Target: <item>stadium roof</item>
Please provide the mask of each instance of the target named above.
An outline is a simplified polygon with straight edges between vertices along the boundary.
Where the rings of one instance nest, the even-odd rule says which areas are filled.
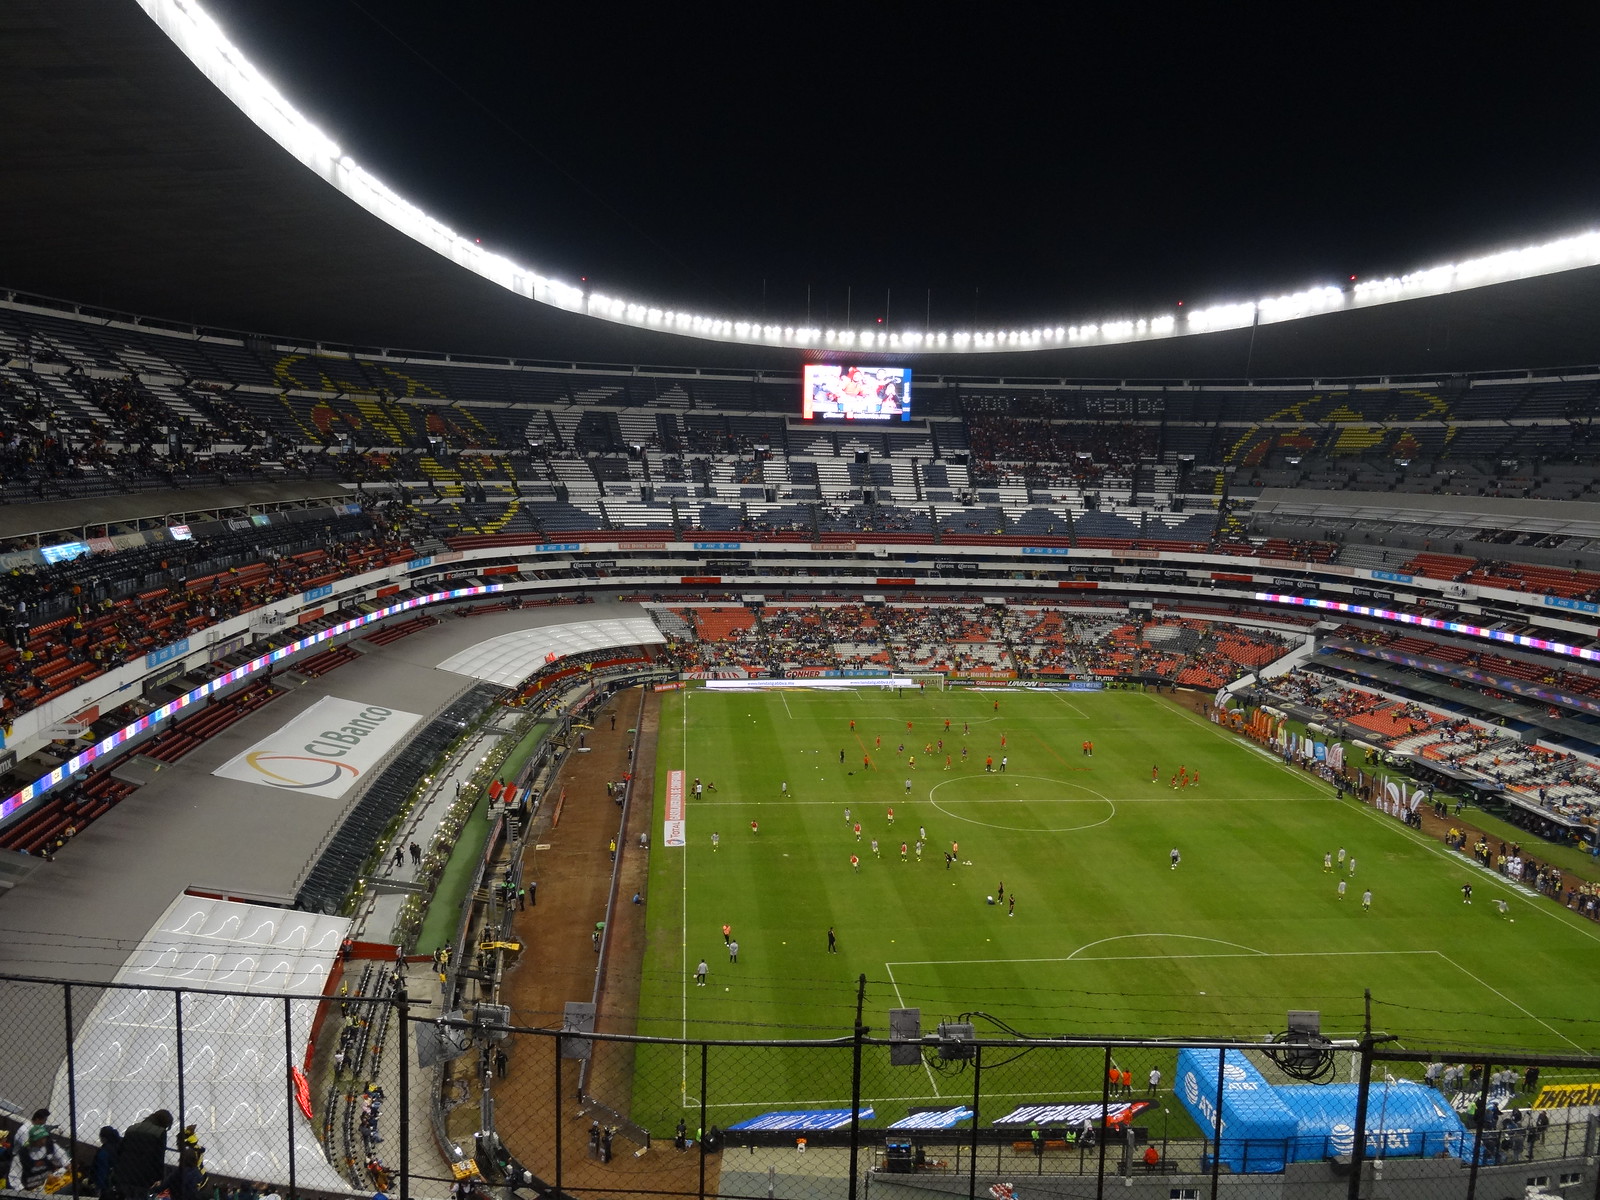
[[[133,2],[69,4],[18,0],[0,8],[0,144],[9,184],[0,197],[0,287],[187,323],[322,343],[559,361],[792,370],[807,356],[800,350],[731,344],[620,326],[524,299],[462,269],[381,222],[308,171],[233,106]],[[1591,266],[1477,289],[1245,328],[1147,342],[973,355],[910,354],[924,370],[978,376],[1173,379],[1424,375],[1600,364],[1600,267]]]

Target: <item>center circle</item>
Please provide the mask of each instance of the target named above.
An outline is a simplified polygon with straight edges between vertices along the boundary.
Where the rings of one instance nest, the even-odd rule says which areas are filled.
[[[989,828],[1032,833],[1083,831],[1108,823],[1116,814],[1115,804],[1108,798],[1082,785],[1047,777],[997,772],[939,782],[929,792],[929,800],[936,809],[953,819]],[[1080,816],[1085,819],[1070,824],[1016,823],[1017,808],[1023,806],[1061,806],[1065,817]],[[1075,811],[1075,807],[1084,805],[1097,806],[1092,811]],[[1025,781],[1035,786],[1017,787]]]

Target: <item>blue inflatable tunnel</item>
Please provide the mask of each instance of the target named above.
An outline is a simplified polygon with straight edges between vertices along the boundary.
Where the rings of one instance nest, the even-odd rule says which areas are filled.
[[[1374,1080],[1367,1106],[1365,1155],[1369,1157],[1432,1157],[1444,1153],[1460,1157],[1470,1152],[1470,1136],[1458,1115],[1435,1089],[1410,1081],[1387,1083]],[[1295,1162],[1352,1154],[1358,1095],[1357,1084],[1301,1085],[1278,1086],[1277,1096],[1299,1122],[1292,1157]]]
[[[1223,1058],[1217,1050],[1182,1049],[1177,1058],[1176,1093],[1202,1132],[1217,1139],[1220,1159],[1231,1171],[1242,1173],[1277,1173],[1284,1169],[1300,1126],[1295,1114],[1281,1100],[1278,1093],[1240,1049],[1228,1049]],[[1221,1111],[1217,1110],[1219,1066],[1222,1074]]]

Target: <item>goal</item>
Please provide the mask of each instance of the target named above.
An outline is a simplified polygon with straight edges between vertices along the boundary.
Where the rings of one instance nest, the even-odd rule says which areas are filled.
[[[946,676],[942,673],[912,673],[907,676],[913,683],[923,690],[936,690],[941,691],[945,690]]]

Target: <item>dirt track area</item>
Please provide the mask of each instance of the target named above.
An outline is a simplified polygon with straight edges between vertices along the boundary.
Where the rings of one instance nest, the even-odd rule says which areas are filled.
[[[586,734],[588,753],[572,753],[551,791],[566,795],[556,822],[554,803],[547,801],[524,856],[524,877],[537,881],[536,904],[518,915],[516,929],[525,945],[519,963],[506,976],[501,992],[516,1025],[558,1029],[565,1002],[592,999],[598,956],[591,934],[604,918],[612,871],[609,840],[618,840],[617,906],[608,933],[597,1029],[613,1033],[634,1033],[645,940],[644,908],[630,903],[635,892],[644,892],[651,850],[639,847],[640,834],[651,828],[659,705],[655,693],[634,688],[615,695]],[[577,1097],[578,1062],[560,1063],[560,1184],[569,1192],[652,1190],[695,1193],[700,1185],[700,1155],[673,1151],[670,1130],[654,1130],[653,1148],[637,1157],[638,1143],[616,1137],[613,1162],[602,1164],[590,1158],[588,1138],[591,1122],[609,1123],[607,1113],[587,1110]],[[556,1182],[556,1069],[553,1039],[523,1038],[510,1045],[507,1080],[496,1087],[496,1127],[510,1152],[548,1182]],[[631,1048],[599,1044],[589,1074],[600,1100],[626,1111],[631,1085]],[[627,828],[619,828],[622,813],[606,792],[606,782],[622,780],[630,770],[631,729],[638,722],[639,742]],[[716,1158],[707,1159],[707,1190],[716,1191]]]

